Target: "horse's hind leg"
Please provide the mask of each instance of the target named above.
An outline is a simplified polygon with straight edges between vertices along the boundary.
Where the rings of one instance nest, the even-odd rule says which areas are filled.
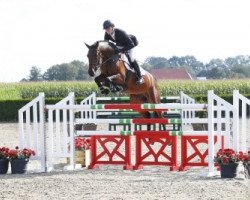
[[[110,86],[106,84],[105,79],[107,78],[102,74],[101,74],[94,79],[102,94],[107,94],[105,95],[109,94],[110,90],[109,91]]]
[[[119,92],[123,91],[124,88],[123,88],[122,84],[117,83],[114,81],[120,78],[120,74],[114,74],[116,75],[108,76],[105,80],[105,84],[108,85],[109,83],[111,92],[116,93],[114,92]]]

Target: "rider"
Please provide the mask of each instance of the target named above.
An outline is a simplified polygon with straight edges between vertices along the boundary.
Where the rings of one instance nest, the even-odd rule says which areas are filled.
[[[115,49],[115,53],[126,53],[126,54],[128,57],[131,67],[135,70],[137,78],[137,79],[136,83],[139,84],[145,83],[141,73],[140,68],[133,54],[133,48],[138,44],[135,44],[130,35],[129,35],[124,31],[120,29],[116,28],[113,28],[116,26],[109,20],[105,20],[103,24],[103,28],[105,31],[104,41],[105,40],[110,40],[116,43],[116,44],[118,48]]]

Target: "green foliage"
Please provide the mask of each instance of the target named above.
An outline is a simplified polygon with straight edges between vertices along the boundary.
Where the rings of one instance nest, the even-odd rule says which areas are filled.
[[[240,74],[244,76],[245,77],[250,77],[250,66],[236,66],[238,67],[233,67],[232,70],[234,73]]]
[[[22,81],[28,81],[33,82],[46,80],[47,81],[66,81],[85,80],[89,80],[93,79],[88,75],[88,66],[83,62],[76,60],[69,63],[65,63],[59,64],[52,66],[43,74],[41,74],[41,72],[40,68],[33,66],[30,71],[30,73],[27,79],[24,78]]]
[[[162,57],[150,57],[146,59],[145,64],[146,64],[151,67],[146,68],[149,70],[155,68],[153,69],[165,68],[163,67],[168,67],[170,66],[169,62],[166,58]]]
[[[153,69],[181,68],[185,68],[191,75],[195,77],[202,76],[207,77],[207,79],[231,79],[250,78],[250,56],[239,56],[226,58],[225,60],[219,59],[212,59],[209,63],[205,64],[199,61],[193,56],[182,56],[184,57],[173,56],[169,59],[162,57],[148,57],[142,65],[142,67],[149,71]]]
[[[191,96],[194,95],[207,95],[207,91],[210,90],[214,90],[214,93],[220,96],[221,95],[232,95],[234,89],[235,90],[236,89],[240,91],[240,93],[245,94],[250,94],[250,81],[248,80],[225,80],[203,81],[191,81],[193,80],[185,81],[179,80],[171,81],[173,80],[169,81],[160,81],[159,85],[161,89],[161,94],[169,96],[174,95],[179,95],[180,91],[182,91],[187,94]]]
[[[96,92],[97,96],[101,96],[99,90],[94,82],[27,82],[23,83],[5,83],[0,84],[0,121],[17,121],[18,114],[18,110],[38,95],[39,92],[44,92],[46,99],[46,104],[54,104],[59,101],[63,98],[67,96],[69,92],[75,92],[76,100],[79,103],[83,99],[93,93],[91,92]],[[175,81],[163,81],[159,82],[161,92],[161,96],[178,96],[181,90],[182,91],[195,99],[199,102],[206,102],[208,90],[214,90],[214,93],[220,96],[226,100],[232,103],[232,94],[234,89],[239,90],[241,94],[245,95],[248,98],[250,98],[250,80],[225,80],[203,81],[183,81],[177,80]],[[120,96],[117,94],[112,94],[111,96]]]
[[[199,61],[192,55],[182,56],[183,57],[173,56],[168,59],[164,57],[148,57],[144,62],[139,64],[144,68],[149,71],[155,69],[181,68],[185,68],[193,77],[202,76],[207,77],[207,79],[231,79],[250,78],[250,56],[240,56],[226,58],[225,60],[219,59],[212,59],[206,64]],[[42,75],[40,69],[34,66],[30,69],[30,74],[27,79],[23,78],[22,81],[31,81],[31,82],[44,80],[49,81],[69,81],[90,80],[94,79],[88,75],[88,65],[81,61],[76,60],[69,63],[65,63],[54,65],[47,69],[47,71]]]
[[[6,121],[4,122],[14,121],[18,121],[18,110],[30,101],[31,100],[24,100],[18,99],[20,100],[0,100],[0,121]]]
[[[20,92],[20,85],[23,83],[0,83],[0,101],[1,99],[4,100],[10,100],[21,99]]]
[[[0,84],[0,99],[4,100],[27,99],[33,99],[41,92],[45,93],[46,98],[63,98],[68,95],[69,92],[75,92],[75,96],[83,98],[95,92],[100,96],[100,92],[94,82],[80,81],[75,81],[73,82],[36,82],[14,83],[4,83]],[[221,80],[205,81],[183,80],[178,80],[160,81],[159,84],[162,96],[173,96],[179,95],[181,90],[182,91],[190,96],[195,95],[207,95],[207,90],[214,90],[215,94],[220,95],[232,95],[233,90],[237,89],[243,94],[250,94],[250,80],[244,79],[246,80]],[[113,94],[109,96],[118,96],[118,94]]]
[[[33,66],[30,71],[30,75],[29,76],[28,81],[36,82],[37,81],[42,81],[42,78],[41,69],[35,66]]]
[[[46,97],[49,98],[62,98],[68,95],[70,91],[71,92],[74,92],[76,97],[84,97],[90,95],[92,92],[97,90],[97,86],[92,82],[88,82],[84,81],[82,82],[51,82],[33,83],[29,83],[22,85],[24,86],[20,88],[20,94],[21,98],[25,99],[28,98],[32,98],[36,97],[39,92],[44,92]]]
[[[33,99],[19,99],[17,100],[0,100],[0,121],[9,122],[14,122],[18,121],[18,110],[31,101]],[[45,102],[47,104],[51,104],[51,105],[55,104],[61,100],[63,98],[47,98]],[[33,118],[33,114],[31,111],[30,116],[31,114],[31,118]],[[46,114],[47,116],[47,113]]]

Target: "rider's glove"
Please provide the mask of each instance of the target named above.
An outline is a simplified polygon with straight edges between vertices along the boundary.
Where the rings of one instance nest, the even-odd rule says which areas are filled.
[[[121,53],[121,50],[119,48],[115,48],[115,54],[117,54]]]

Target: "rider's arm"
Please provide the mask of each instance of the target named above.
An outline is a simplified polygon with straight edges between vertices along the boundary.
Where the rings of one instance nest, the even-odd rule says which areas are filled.
[[[123,48],[119,51],[123,52],[127,51],[133,48],[134,46],[135,48],[135,46],[129,35],[124,31],[120,29],[116,29],[116,42],[117,46],[123,46]]]
[[[105,33],[104,38],[105,41],[110,41],[111,39],[112,42],[116,42],[114,40],[109,34]]]

